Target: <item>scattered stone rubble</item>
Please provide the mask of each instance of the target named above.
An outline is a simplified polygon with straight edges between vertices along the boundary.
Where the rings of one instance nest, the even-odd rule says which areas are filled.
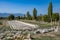
[[[31,36],[30,32],[32,31],[29,31],[27,35],[23,35],[23,33],[26,31],[22,31],[18,30],[20,31],[5,31],[4,33],[0,33],[0,39],[3,40],[6,38],[7,39],[11,39],[18,40],[16,39],[27,40],[31,40]],[[58,32],[58,26],[53,28],[47,29],[38,29],[32,32],[35,34],[42,34],[52,32]]]

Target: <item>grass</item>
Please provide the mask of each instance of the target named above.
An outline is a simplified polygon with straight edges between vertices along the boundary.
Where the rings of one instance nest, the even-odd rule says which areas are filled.
[[[3,25],[3,21],[1,19],[0,21],[0,25]]]
[[[31,40],[57,40],[53,37],[49,36],[43,36],[40,38],[35,38]]]
[[[4,23],[0,22],[0,26],[1,25]]]
[[[11,31],[11,29],[12,28],[8,27],[3,26],[5,27],[0,27],[0,32]]]
[[[51,23],[47,23],[43,22],[45,23],[41,22],[32,20],[20,20],[20,21],[28,23],[34,24],[39,26],[39,28],[50,28],[54,26],[54,25],[49,24]]]

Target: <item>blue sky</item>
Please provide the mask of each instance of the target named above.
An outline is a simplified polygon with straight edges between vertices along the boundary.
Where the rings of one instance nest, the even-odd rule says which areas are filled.
[[[33,9],[36,8],[37,9],[37,13],[40,14],[47,14],[48,12],[48,7],[51,0],[0,0],[0,13],[21,13],[26,14],[27,11],[31,12],[29,13],[32,14]],[[53,6],[53,12],[58,12],[60,7],[60,0],[52,0]]]

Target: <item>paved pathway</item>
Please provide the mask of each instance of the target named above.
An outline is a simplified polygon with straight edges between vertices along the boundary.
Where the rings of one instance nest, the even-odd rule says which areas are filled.
[[[21,29],[25,30],[26,29],[30,29],[38,27],[39,26],[35,25],[23,22],[15,20],[11,21],[8,21],[8,24],[12,27],[10,28],[17,29]]]

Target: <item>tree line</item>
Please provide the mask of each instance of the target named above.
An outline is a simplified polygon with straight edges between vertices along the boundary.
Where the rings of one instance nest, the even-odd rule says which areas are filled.
[[[16,17],[12,14],[6,18],[9,20],[11,20],[18,19],[16,20],[22,19],[33,20],[42,21],[49,22],[54,21],[58,21],[59,19],[59,13],[53,13],[53,7],[52,2],[50,2],[48,8],[48,14],[42,15],[41,13],[38,17],[37,13],[37,9],[35,7],[33,10],[33,15],[30,15],[30,12],[28,10],[27,13],[23,16],[18,16]]]

